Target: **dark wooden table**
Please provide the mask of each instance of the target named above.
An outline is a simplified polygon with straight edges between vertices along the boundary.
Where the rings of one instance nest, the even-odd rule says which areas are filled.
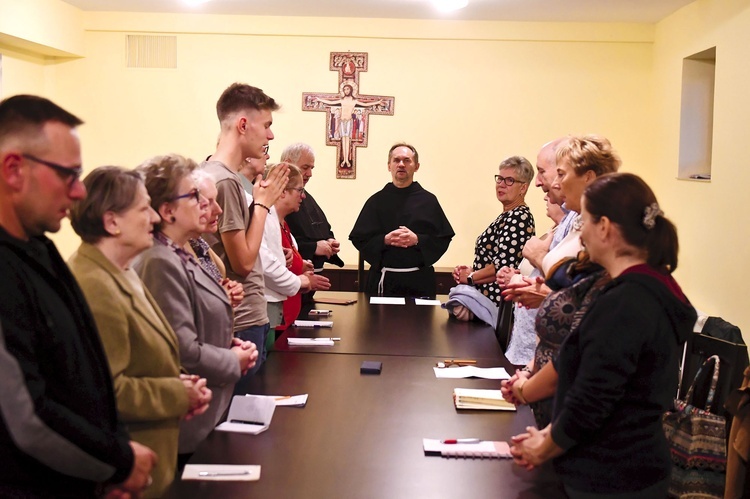
[[[176,481],[166,497],[174,498],[433,498],[564,498],[555,473],[547,466],[529,473],[507,460],[452,459],[423,455],[422,438],[478,438],[492,440],[507,440],[533,423],[532,415],[526,406],[517,412],[457,411],[452,404],[453,388],[498,388],[498,381],[478,379],[437,379],[431,369],[440,358],[474,355],[485,366],[508,364],[489,343],[486,336],[495,341],[493,331],[480,325],[448,322],[445,311],[430,307],[402,306],[371,306],[361,299],[357,306],[317,305],[333,310],[334,329],[291,330],[288,334],[303,336],[342,336],[341,346],[298,349],[287,347],[283,336],[260,371],[243,386],[250,393],[273,395],[310,394],[306,408],[277,407],[270,428],[259,436],[213,432],[192,457],[190,464],[261,464],[261,480],[254,482],[224,482]],[[359,365],[367,359],[383,362],[381,375],[360,375]],[[425,344],[422,355],[410,354]],[[463,344],[475,342],[484,349]]]
[[[413,299],[406,298],[406,305],[370,305],[368,297],[363,293],[328,293],[320,294],[357,299],[357,303],[350,305],[317,304],[315,308],[332,310],[333,315],[329,317],[314,317],[301,314],[300,320],[333,321],[333,329],[323,328],[319,329],[290,327],[273,346],[276,351],[291,351],[393,355],[424,356],[481,359],[490,360],[495,366],[501,360],[503,366],[510,367],[505,358],[495,337],[493,328],[481,322],[462,322],[449,318],[448,312],[439,306],[416,306]],[[286,337],[338,337],[343,338],[333,347],[289,347],[286,341]],[[448,296],[439,296],[444,303]]]

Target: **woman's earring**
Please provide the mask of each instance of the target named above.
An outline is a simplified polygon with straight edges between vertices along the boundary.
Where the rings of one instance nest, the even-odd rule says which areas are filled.
[[[115,233],[114,234],[115,236],[119,236],[121,234],[121,230],[120,229],[116,229]]]
[[[170,222],[173,223],[177,220],[175,218],[173,215],[170,219]]]

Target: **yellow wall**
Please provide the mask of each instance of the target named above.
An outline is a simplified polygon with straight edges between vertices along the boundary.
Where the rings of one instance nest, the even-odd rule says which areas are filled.
[[[696,306],[711,315],[718,315],[739,326],[743,331],[746,342],[750,342],[750,314],[748,310],[747,287],[748,281],[747,246],[750,241],[750,230],[744,206],[750,181],[750,168],[746,165],[748,133],[750,129],[750,66],[747,61],[750,38],[750,1],[699,0],[675,13],[657,26],[654,47],[654,90],[658,106],[655,114],[657,135],[651,169],[647,176],[669,216],[677,223],[681,243],[680,262],[677,277]],[[712,182],[676,181],[679,147],[680,94],[682,67],[682,58],[716,46],[716,72],[712,174]]]
[[[528,25],[532,39],[524,39],[518,25],[495,23],[494,39],[485,22],[476,24],[480,35],[472,35],[472,25],[451,29],[455,39],[434,38],[442,23],[393,21],[410,27],[408,38],[380,37],[376,34],[393,29],[391,21],[373,29],[380,21],[346,20],[346,32],[356,36],[328,36],[328,23],[342,24],[342,20],[322,20],[317,31],[299,35],[287,33],[294,28],[276,19],[248,18],[230,25],[214,26],[215,16],[205,16],[207,23],[195,25],[193,16],[145,16],[148,33],[175,33],[178,38],[178,70],[128,69],[124,65],[125,37],[139,24],[128,16],[97,14],[88,16],[85,58],[55,68],[57,91],[71,100],[71,106],[88,121],[82,131],[87,167],[110,163],[134,166],[150,155],[174,151],[200,159],[212,152],[218,130],[214,108],[216,97],[232,81],[244,81],[259,86],[282,103],[283,109],[276,114],[271,154],[274,161],[284,146],[295,141],[309,142],[317,151],[317,167],[310,188],[328,215],[338,237],[346,241],[341,252],[347,263],[356,263],[356,251],[345,239],[365,199],[387,182],[386,155],[389,145],[402,139],[414,143],[420,151],[422,167],[416,178],[439,197],[458,235],[439,265],[448,266],[472,261],[474,238],[499,214],[492,178],[502,157],[521,153],[533,161],[541,143],[570,132],[598,132],[610,136],[625,158],[645,159],[642,138],[629,122],[650,112],[651,31],[640,26],[580,29],[560,33],[560,26]],[[334,180],[334,149],[324,145],[325,116],[299,110],[303,91],[335,91],[336,74],[327,70],[330,51],[368,51],[369,71],[360,77],[361,92],[396,96],[395,117],[371,117],[369,147],[358,151],[359,172],[356,180]],[[546,228],[541,191],[532,188],[529,200],[542,228]],[[253,34],[277,22],[279,34]],[[249,34],[235,34],[241,27]],[[208,31],[189,34],[188,29]]]
[[[212,152],[218,130],[213,106],[220,92],[232,81],[244,81],[263,88],[284,106],[275,117],[271,156],[274,161],[284,146],[295,141],[309,142],[317,151],[317,165],[310,188],[328,215],[340,240],[345,240],[364,200],[388,181],[385,155],[391,143],[404,139],[418,146],[423,165],[416,178],[438,196],[457,234],[440,266],[471,262],[474,239],[499,212],[491,178],[501,158],[519,153],[534,161],[539,145],[562,134],[595,132],[608,136],[624,159],[624,169],[644,176],[655,188],[666,213],[676,221],[683,243],[678,277],[695,304],[707,312],[725,317],[750,332],[750,321],[741,306],[740,276],[745,273],[739,248],[748,231],[728,209],[750,174],[738,166],[746,106],[743,48],[750,21],[741,1],[697,1],[656,26],[544,23],[452,22],[433,21],[240,17],[190,15],[79,13],[84,29],[81,59],[36,64],[5,55],[4,93],[40,91],[86,119],[82,132],[86,169],[107,163],[134,166],[148,156],[174,151],[199,159]],[[334,148],[324,146],[324,115],[300,111],[302,91],[335,91],[336,75],[327,69],[329,51],[368,51],[370,69],[360,77],[361,92],[396,96],[395,115],[371,117],[369,148],[358,150],[359,171],[357,180],[334,180]],[[713,45],[717,45],[717,93],[714,146],[714,181],[702,184],[676,180],[681,58]],[[178,37],[178,68],[170,70],[125,68],[125,35],[135,33],[172,34]],[[540,191],[532,188],[527,199],[542,229],[547,228]],[[67,230],[56,239],[67,254],[78,244]],[[346,241],[341,252],[347,264],[356,262],[355,250]]]

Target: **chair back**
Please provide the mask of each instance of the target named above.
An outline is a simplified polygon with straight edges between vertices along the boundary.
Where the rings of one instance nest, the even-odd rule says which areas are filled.
[[[510,342],[514,320],[514,311],[515,303],[511,301],[510,302],[502,301],[499,307],[498,314],[498,320],[495,329],[495,334],[502,350],[505,353]]]

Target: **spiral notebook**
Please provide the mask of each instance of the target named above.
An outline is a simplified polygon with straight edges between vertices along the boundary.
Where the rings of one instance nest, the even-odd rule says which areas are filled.
[[[441,440],[424,438],[423,441],[423,447],[425,455],[439,455],[443,457],[480,458],[512,458],[508,442],[498,441],[481,441],[477,443],[465,444],[446,444]]]

